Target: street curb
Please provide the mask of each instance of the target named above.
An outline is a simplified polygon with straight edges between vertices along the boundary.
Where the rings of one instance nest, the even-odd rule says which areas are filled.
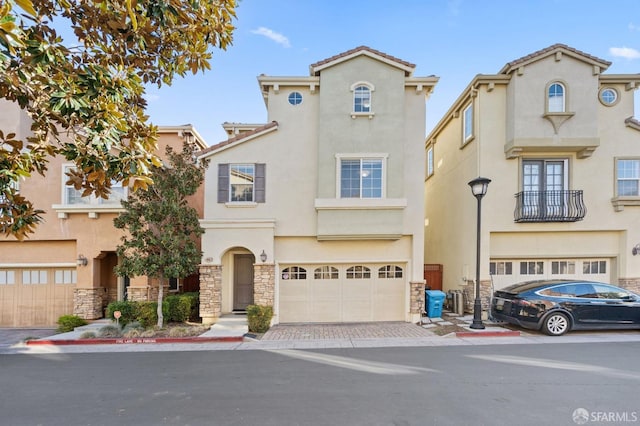
[[[148,338],[114,338],[92,339],[51,339],[29,340],[24,343],[28,346],[43,345],[65,346],[72,345],[92,345],[115,344],[167,344],[190,343],[215,343],[244,342],[244,336],[231,336],[229,337],[201,337],[179,338],[166,337]]]
[[[471,332],[455,332],[456,337],[520,337],[521,333],[518,331],[481,331],[475,332],[469,331]]]

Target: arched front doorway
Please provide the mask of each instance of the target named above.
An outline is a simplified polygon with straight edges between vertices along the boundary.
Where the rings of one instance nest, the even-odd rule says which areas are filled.
[[[254,268],[255,258],[253,254],[237,253],[233,255],[233,311],[244,311],[250,305],[254,303]]]

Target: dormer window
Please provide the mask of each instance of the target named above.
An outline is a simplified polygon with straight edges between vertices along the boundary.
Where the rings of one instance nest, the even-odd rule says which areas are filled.
[[[371,119],[373,115],[372,110],[372,93],[374,89],[373,85],[365,82],[359,82],[351,85],[351,90],[353,93],[353,106],[352,117],[354,118],[360,115],[367,116]]]
[[[565,89],[564,85],[558,82],[555,82],[550,85],[548,89],[547,104],[547,111],[550,113],[561,113],[566,111],[566,98]]]

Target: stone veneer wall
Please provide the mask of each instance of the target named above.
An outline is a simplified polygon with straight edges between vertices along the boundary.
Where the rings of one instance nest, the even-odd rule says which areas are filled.
[[[465,312],[473,312],[474,308],[475,296],[475,280],[468,280],[466,284],[463,289],[464,297]],[[480,280],[480,297],[482,306],[482,310],[487,312],[490,310],[490,306],[489,306],[492,294],[491,293],[491,281],[484,281]]]
[[[104,288],[76,288],[74,291],[74,308],[73,313],[81,318],[89,320],[102,318],[104,314],[103,307],[103,301],[106,297]]]
[[[222,265],[201,265],[199,270],[200,274],[200,314],[203,324],[212,324],[220,317],[222,308]]]
[[[254,264],[254,304],[273,307],[275,299],[275,264]]]
[[[135,287],[129,286],[127,290],[127,300],[134,302],[145,301],[150,300],[149,295],[149,291],[148,287]]]
[[[422,315],[422,313],[426,311],[425,302],[425,281],[420,281],[418,282],[410,282],[410,314],[415,314]]]
[[[640,278],[620,278],[619,281],[619,286],[626,289],[638,294],[640,294]]]

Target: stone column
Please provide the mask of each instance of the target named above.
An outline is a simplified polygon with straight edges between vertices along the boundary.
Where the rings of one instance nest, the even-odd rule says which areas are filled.
[[[410,282],[410,321],[415,323],[419,322],[423,312],[425,312],[425,287],[426,281],[414,281]]]
[[[103,307],[103,299],[105,295],[105,288],[76,288],[74,291],[74,314],[84,319],[90,320],[102,318],[104,316]]]
[[[275,264],[270,264],[261,263],[254,265],[254,304],[273,307],[275,299]]]
[[[465,312],[473,313],[474,308],[475,296],[475,280],[468,280],[466,285],[463,289],[464,296],[465,300]],[[484,281],[480,279],[480,298],[483,312],[488,312],[490,308],[489,304],[492,296],[491,291],[491,281],[489,280]]]
[[[640,294],[640,278],[620,278],[619,281],[619,286],[637,294]]]
[[[222,304],[222,265],[201,265],[199,270],[200,274],[200,315],[203,324],[213,324],[221,316]]]

